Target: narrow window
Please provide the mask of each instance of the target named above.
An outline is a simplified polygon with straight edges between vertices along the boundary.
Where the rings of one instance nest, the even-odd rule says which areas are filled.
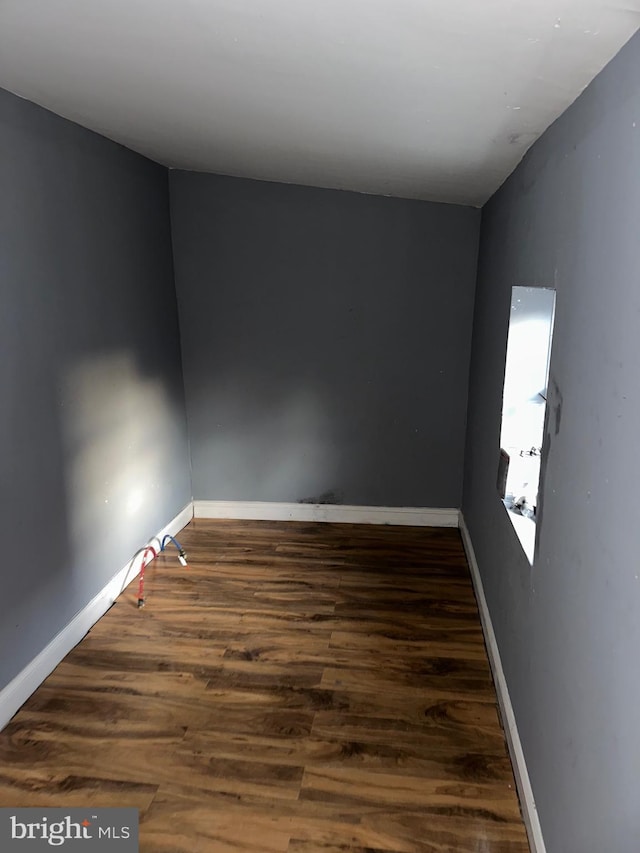
[[[504,382],[498,484],[499,492],[528,559],[533,565],[540,471],[555,304],[555,290],[544,288],[514,286],[512,293]]]

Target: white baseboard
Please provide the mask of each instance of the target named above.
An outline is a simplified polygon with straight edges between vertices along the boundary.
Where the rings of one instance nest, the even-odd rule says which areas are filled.
[[[460,530],[471,574],[477,600],[486,644],[509,751],[514,769],[514,774],[525,824],[532,853],[546,853],[541,827],[513,709],[495,635],[471,538],[463,516],[460,511]]]
[[[142,554],[139,555],[120,570],[112,579],[57,635],[12,681],[0,691],[0,731],[4,727],[24,703],[63,659],[80,641],[90,629],[104,614],[127,586],[139,574]],[[193,517],[192,504],[190,503],[147,544],[153,545],[156,538],[160,539],[167,534],[176,535]]]
[[[349,523],[447,527],[458,527],[459,510],[454,508],[428,508],[359,506],[345,505],[271,502],[194,500],[194,518],[253,520],[267,520],[272,521],[287,520]]]

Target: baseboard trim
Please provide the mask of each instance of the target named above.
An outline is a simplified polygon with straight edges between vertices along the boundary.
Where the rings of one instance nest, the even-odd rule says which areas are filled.
[[[194,518],[252,520],[278,521],[283,520],[419,526],[458,527],[459,510],[453,508],[387,507],[322,504],[239,501],[224,501],[194,500]]]
[[[127,586],[139,574],[142,553],[119,571],[107,584],[53,639],[14,679],[0,691],[0,731],[62,660],[80,641],[90,629],[104,614]],[[149,541],[151,545],[166,534],[176,535],[193,517],[191,501],[183,510]]]
[[[524,821],[532,853],[546,853],[542,831],[517,726],[490,614],[485,596],[480,572],[471,538],[463,516],[460,511],[459,526],[473,582],[490,663],[503,722],[508,747],[511,758]]]

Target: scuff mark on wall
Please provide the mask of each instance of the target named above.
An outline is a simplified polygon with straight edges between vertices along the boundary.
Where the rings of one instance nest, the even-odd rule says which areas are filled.
[[[344,496],[341,490],[328,490],[315,497],[300,498],[297,502],[301,504],[314,504],[337,505],[342,505]]]
[[[551,402],[554,418],[554,431],[556,436],[559,434],[562,416],[563,396],[555,379],[552,376],[550,384],[552,391],[553,402]]]

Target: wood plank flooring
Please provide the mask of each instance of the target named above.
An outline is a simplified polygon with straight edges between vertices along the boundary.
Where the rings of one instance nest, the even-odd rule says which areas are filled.
[[[133,806],[140,809],[141,850],[151,853],[242,853],[346,853],[524,853],[528,850],[474,597],[459,535],[456,530],[302,523],[199,521],[192,522],[179,537],[189,556],[189,569],[181,568],[173,551],[164,552],[146,572],[147,607],[137,611],[134,583],[30,699],[0,735],[0,806]]]

